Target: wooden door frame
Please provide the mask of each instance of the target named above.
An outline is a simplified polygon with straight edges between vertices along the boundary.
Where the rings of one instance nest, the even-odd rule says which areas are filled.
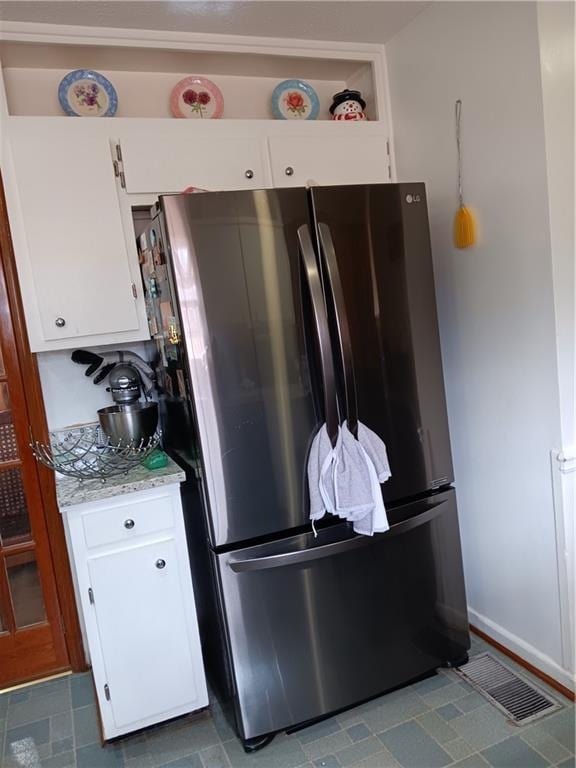
[[[0,172],[0,259],[3,267],[18,358],[23,379],[26,383],[24,394],[32,435],[41,442],[48,442],[48,430],[36,358],[30,350],[19,286],[2,178]],[[88,667],[85,656],[63,524],[57,503],[54,475],[52,471],[39,465],[39,479],[52,562],[70,664],[73,671],[85,671]]]

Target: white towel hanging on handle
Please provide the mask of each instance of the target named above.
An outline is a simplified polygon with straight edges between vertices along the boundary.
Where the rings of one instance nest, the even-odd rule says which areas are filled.
[[[310,495],[310,518],[313,522],[320,519],[327,513],[336,515],[353,523],[354,531],[365,536],[388,530],[389,526],[379,483],[386,481],[391,475],[385,445],[377,435],[362,424],[358,422],[358,440],[354,437],[345,421],[339,429],[336,442],[333,447],[324,424],[312,442],[308,463],[308,479]]]

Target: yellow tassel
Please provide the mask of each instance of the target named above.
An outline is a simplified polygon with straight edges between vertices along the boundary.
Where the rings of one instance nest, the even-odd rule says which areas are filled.
[[[474,217],[471,211],[465,206],[461,206],[456,213],[454,220],[454,243],[457,248],[462,249],[468,248],[474,244],[476,239],[476,227]]]

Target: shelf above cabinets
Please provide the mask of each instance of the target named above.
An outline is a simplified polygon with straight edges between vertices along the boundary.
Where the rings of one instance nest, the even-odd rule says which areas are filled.
[[[29,33],[24,40],[13,39],[8,26],[0,50],[9,113],[13,115],[58,116],[62,114],[57,95],[59,83],[69,71],[81,68],[97,70],[110,80],[118,94],[118,116],[131,118],[146,117],[171,118],[170,93],[178,81],[188,75],[195,74],[214,80],[224,95],[224,119],[260,120],[273,118],[271,96],[276,85],[284,79],[303,79],[315,89],[320,103],[319,120],[330,121],[329,108],[334,94],[346,88],[360,88],[367,103],[367,114],[372,119],[383,119],[385,110],[377,88],[383,58],[381,46],[355,46],[338,44],[322,46],[310,41],[274,41],[272,46],[262,39],[228,38],[182,36],[177,39],[168,32],[163,40],[153,39],[150,32],[142,31],[139,40],[127,40],[129,33],[114,34],[114,30],[107,30],[105,35],[92,29],[89,38],[70,30],[65,46],[57,38],[48,42],[46,33],[33,41]]]

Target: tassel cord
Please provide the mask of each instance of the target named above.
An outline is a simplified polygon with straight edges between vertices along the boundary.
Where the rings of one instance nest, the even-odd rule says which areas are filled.
[[[456,135],[457,151],[458,182],[458,187],[459,207],[462,208],[463,206],[462,171],[462,162],[461,139],[461,118],[462,102],[459,98],[455,104]]]

